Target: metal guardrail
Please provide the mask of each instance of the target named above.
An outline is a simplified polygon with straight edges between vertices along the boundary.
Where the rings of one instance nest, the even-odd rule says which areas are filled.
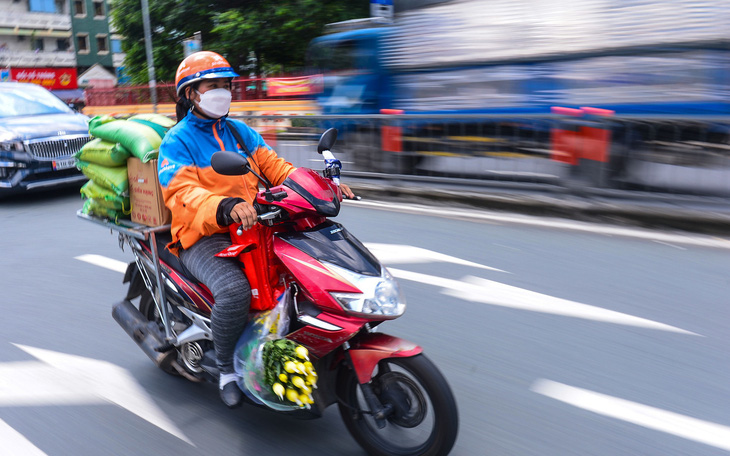
[[[400,114],[392,115],[373,115],[237,116],[262,133],[265,139],[283,155],[282,147],[294,141],[315,141],[326,128],[336,127],[341,136],[335,148],[349,164],[349,174],[385,178],[390,175],[408,176],[410,180],[426,182],[445,182],[455,185],[495,186],[526,185],[609,193],[615,190],[628,190],[652,195],[714,197],[730,195],[730,116],[677,117],[660,115],[608,117],[589,115],[578,117],[562,115],[475,115],[465,114],[443,115]]]

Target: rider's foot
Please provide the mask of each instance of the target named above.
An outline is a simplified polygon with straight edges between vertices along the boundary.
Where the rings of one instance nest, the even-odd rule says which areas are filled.
[[[220,396],[225,405],[231,409],[239,407],[242,403],[243,399],[243,394],[236,382],[236,374],[221,374],[220,379]]]

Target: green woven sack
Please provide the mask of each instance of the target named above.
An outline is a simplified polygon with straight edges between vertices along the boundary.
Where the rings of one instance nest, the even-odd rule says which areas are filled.
[[[106,141],[120,144],[134,156],[145,162],[152,160],[152,153],[156,156],[157,149],[159,148],[162,138],[155,129],[147,125],[137,122],[125,120],[115,120],[115,121],[93,126],[90,126],[90,134],[95,137],[104,139]]]
[[[114,145],[113,149],[112,149],[114,153],[125,154],[129,157],[132,155],[125,147],[118,143]]]
[[[115,120],[117,120],[113,117],[108,115],[100,115],[93,117],[89,122],[89,129],[90,131],[100,125],[111,122]]]
[[[165,115],[153,113],[148,113],[144,114],[137,114],[132,116],[127,119],[130,120],[142,120],[154,123],[159,125],[166,129],[168,129],[175,125],[176,122]]]
[[[131,213],[131,208],[130,197],[118,195],[113,191],[101,186],[92,180],[90,180],[80,188],[80,192],[85,199],[95,199],[100,205],[123,212],[125,214]]]
[[[123,148],[117,148],[115,143],[112,143],[99,138],[96,138],[86,144],[74,155],[77,160],[88,162],[110,167],[115,167],[125,165],[126,161],[129,157],[129,153]]]
[[[95,204],[101,207],[112,210],[116,212],[121,213],[125,215],[131,215],[131,208],[128,202],[126,206],[123,202],[113,201],[115,200],[94,199]]]
[[[82,213],[107,218],[116,222],[122,219],[129,219],[130,217],[120,211],[110,208],[106,207],[95,199],[87,199],[84,204],[82,209]]]
[[[128,178],[126,166],[114,167],[107,167],[92,163],[81,161],[77,161],[76,166],[81,172],[97,184],[113,191],[118,195],[121,195],[128,191]]]
[[[140,123],[148,126],[152,128],[163,138],[168,129],[175,125],[175,121],[174,121],[164,115],[151,113],[149,114],[140,114],[129,117],[128,120]]]

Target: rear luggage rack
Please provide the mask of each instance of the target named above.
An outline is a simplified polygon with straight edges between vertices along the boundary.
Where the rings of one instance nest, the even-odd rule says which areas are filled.
[[[167,342],[171,341],[173,337],[170,327],[165,294],[165,288],[160,267],[160,259],[157,244],[156,234],[160,233],[169,232],[171,227],[170,224],[152,227],[135,223],[130,220],[120,220],[116,222],[108,219],[83,213],[82,210],[77,210],[77,217],[79,218],[103,226],[119,233],[120,245],[122,249],[125,242],[130,243],[131,239],[135,239],[149,242],[154,264],[155,273],[157,296],[152,295],[156,305],[162,319],[165,330],[165,338]]]

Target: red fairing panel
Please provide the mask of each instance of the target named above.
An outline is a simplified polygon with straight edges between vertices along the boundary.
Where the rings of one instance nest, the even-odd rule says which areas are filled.
[[[334,313],[344,314],[344,310],[328,292],[334,291],[352,293],[362,293],[359,289],[355,287],[345,279],[331,271],[318,261],[295,247],[280,239],[274,238],[274,249],[278,257],[299,281],[300,285],[304,287],[312,298],[320,307],[327,308]]]
[[[159,260],[163,272],[169,276],[172,281],[183,293],[187,295],[191,302],[198,308],[205,313],[210,314],[213,302],[213,297],[211,292],[202,284],[194,284],[189,279],[184,277],[162,260]],[[148,246],[143,244],[143,247],[151,259],[152,253]]]
[[[212,294],[206,287],[193,284],[173,270],[168,268],[170,277],[175,284],[188,296],[195,306],[206,314],[210,314],[212,310],[213,300]]]
[[[295,181],[305,188],[316,198],[323,200],[331,201],[335,196],[332,187],[327,179],[324,178],[314,170],[306,168],[299,168],[289,175],[289,178]]]
[[[411,342],[396,337],[381,333],[368,333],[351,341],[351,347],[349,351],[359,382],[363,384],[370,381],[374,370],[379,361],[383,359],[395,357],[411,357],[423,352],[421,347]]]
[[[266,193],[260,192],[257,196],[258,204],[279,206],[285,210],[291,220],[299,220],[303,217],[307,219],[319,216],[314,223],[304,223],[301,228],[311,228],[324,221],[323,217],[332,217],[337,215],[340,209],[341,191],[329,180],[323,177],[313,170],[304,168],[299,168],[288,176],[282,185],[270,189],[274,193],[284,190],[288,196],[281,201],[266,201]]]
[[[331,314],[321,313],[315,317],[324,322],[332,324],[342,329],[331,330],[327,330],[310,325],[304,327],[287,336],[290,339],[307,347],[314,356],[321,358],[339,347],[361,329],[367,321],[362,319],[357,319],[350,317],[339,317]]]
[[[265,196],[261,192],[257,196],[257,202],[260,204],[267,205],[271,204],[283,208],[291,215],[302,215],[310,213],[314,211],[314,207],[299,194],[283,185],[275,187],[271,187],[271,191],[275,193],[283,190],[287,192],[287,196],[283,201],[273,203],[266,200]]]

